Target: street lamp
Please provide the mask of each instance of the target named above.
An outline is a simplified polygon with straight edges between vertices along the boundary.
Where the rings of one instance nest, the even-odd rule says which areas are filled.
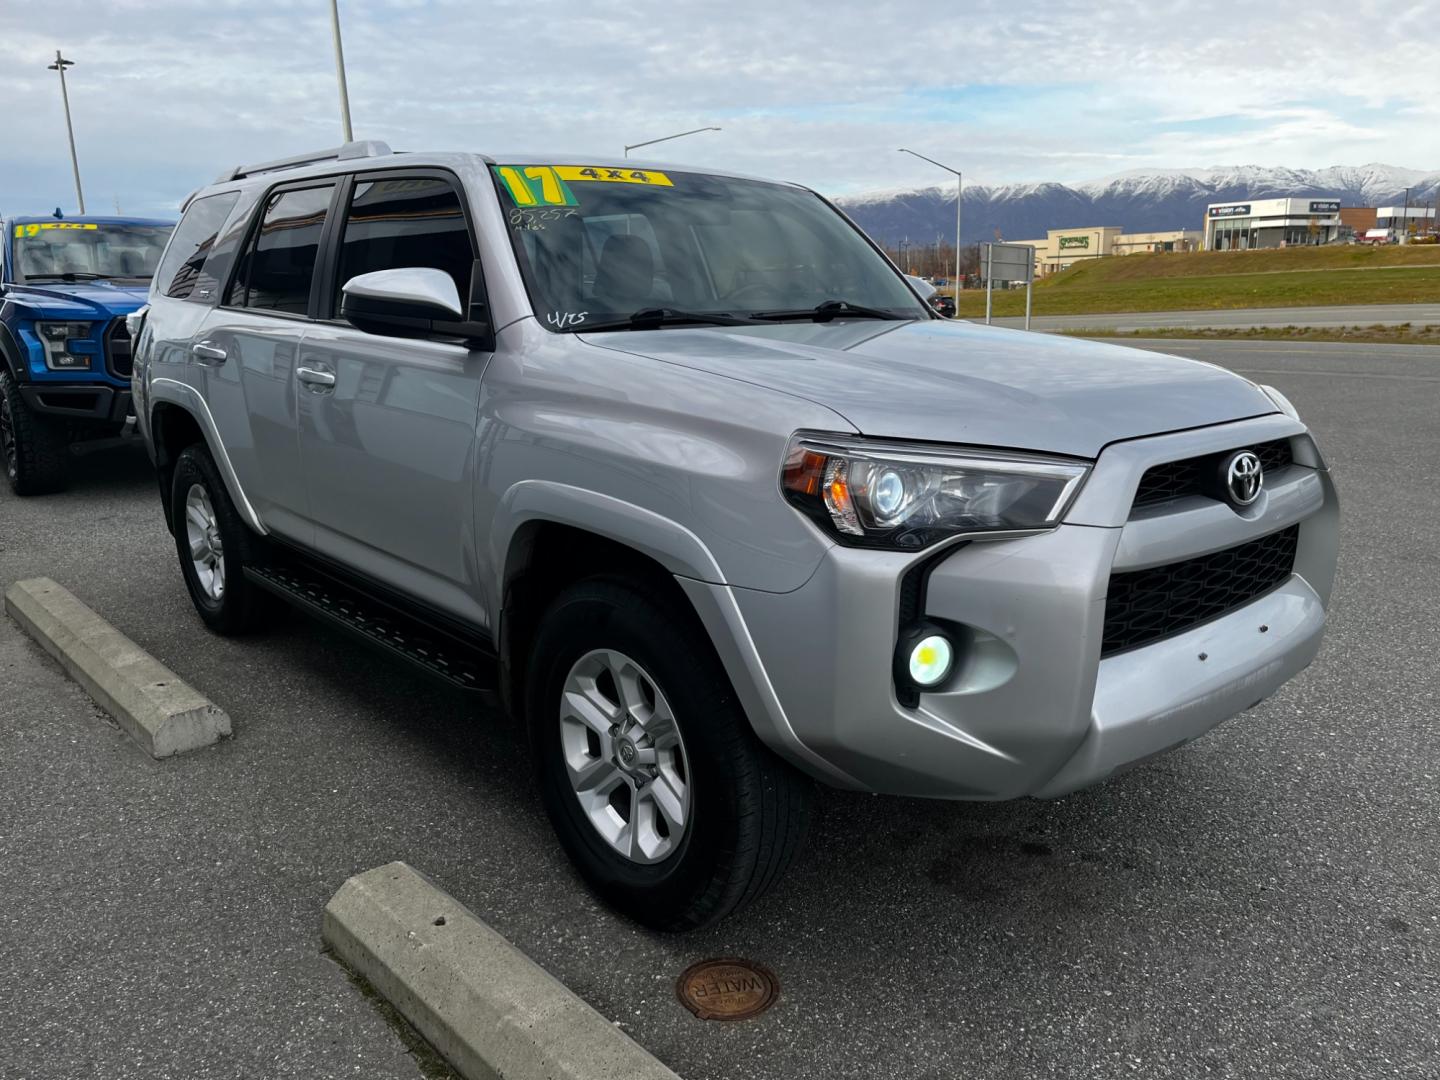
[[[85,213],[85,207],[72,124],[64,70],[75,62],[62,58],[61,51],[57,49],[55,62],[47,66],[47,70],[53,70],[59,73],[74,178],[80,215]]]
[[[629,151],[638,148],[707,131],[721,131],[719,126],[708,126],[634,144],[626,145],[624,149],[624,156],[628,158]]]
[[[957,313],[959,300],[958,294],[962,287],[961,269],[961,221],[963,190],[963,178],[960,170],[953,169],[914,151],[904,148],[899,148],[898,152],[902,152],[912,155],[955,175],[957,179],[956,247],[955,260],[956,265],[955,278]]]
[[[332,26],[338,81],[338,86],[344,139],[346,143],[353,141],[353,137],[346,74],[338,9],[338,0],[331,0]]]

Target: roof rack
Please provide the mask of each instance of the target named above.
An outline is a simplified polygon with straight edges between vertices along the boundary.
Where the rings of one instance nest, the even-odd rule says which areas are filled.
[[[222,183],[260,174],[284,170],[327,161],[340,161],[385,156],[393,152],[384,141],[367,140],[349,142],[340,147],[301,154],[290,157],[255,164],[238,166],[221,174],[215,182]]]

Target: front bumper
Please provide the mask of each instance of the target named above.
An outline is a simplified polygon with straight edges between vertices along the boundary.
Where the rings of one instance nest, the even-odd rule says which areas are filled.
[[[957,673],[941,692],[923,693],[914,709],[897,701],[891,668],[900,622],[900,584],[915,556],[834,547],[806,586],[785,595],[713,586],[732,595],[754,652],[747,668],[730,646],[721,649],[760,737],[796,764],[835,785],[903,795],[968,799],[1064,795],[1189,740],[1255,704],[1307,666],[1318,652],[1337,552],[1338,511],[1333,487],[1301,425],[1284,417],[1267,418],[1127,444],[1103,455],[1067,523],[1049,533],[1017,539],[969,543],[940,556],[929,572],[923,615],[951,627],[959,643]],[[1157,566],[1218,551],[1299,524],[1295,569],[1278,587],[1212,621],[1141,647],[1100,658],[1110,573]],[[1198,498],[1155,513],[1130,515],[1135,486],[1148,464],[1284,436],[1293,437],[1297,462],[1276,476],[1257,505],[1238,513],[1223,504]],[[764,695],[750,691],[757,668]]]
[[[131,391],[101,384],[27,382],[19,385],[19,390],[27,405],[37,414],[72,420],[113,423],[123,423],[133,412]]]

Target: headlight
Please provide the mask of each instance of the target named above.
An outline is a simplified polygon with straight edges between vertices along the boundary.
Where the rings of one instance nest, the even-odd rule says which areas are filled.
[[[837,435],[797,434],[790,443],[782,472],[782,488],[787,499],[846,544],[917,550],[950,536],[990,532],[1035,531],[1055,526],[1073,499],[1090,468],[1087,462],[1038,456],[865,441]]]
[[[38,321],[34,326],[44,349],[47,368],[54,370],[88,369],[91,365],[90,355],[71,353],[69,346],[71,339],[89,339],[93,324],[81,322]]]

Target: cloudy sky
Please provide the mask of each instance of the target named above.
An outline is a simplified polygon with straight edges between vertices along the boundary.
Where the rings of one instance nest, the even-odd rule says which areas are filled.
[[[706,124],[724,128],[667,146],[658,158],[794,179],[833,193],[932,184],[944,176],[895,150],[902,144],[962,168],[975,182],[1090,179],[1132,169],[1253,164],[1310,168],[1378,162],[1430,170],[1440,166],[1440,83],[1433,49],[1440,27],[1436,1],[1240,0],[992,0],[959,4],[734,0],[721,4],[665,0],[340,0],[356,135],[411,149],[542,149],[608,156],[627,144]],[[45,68],[59,46],[75,63],[68,80],[89,210],[172,211],[180,197],[230,165],[336,144],[340,134],[327,0],[0,0],[0,57],[5,118],[0,143],[0,213],[40,211],[74,202],[57,76]]]

